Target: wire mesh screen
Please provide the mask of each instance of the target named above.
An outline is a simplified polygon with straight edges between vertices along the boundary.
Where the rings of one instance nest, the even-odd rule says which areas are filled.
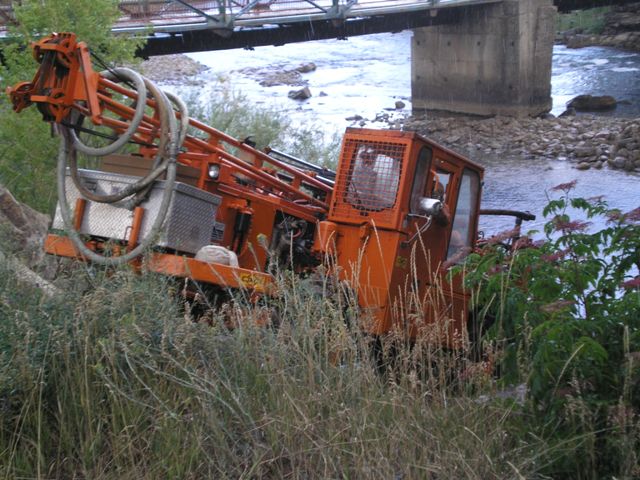
[[[350,157],[350,163],[347,169],[342,169],[348,173],[341,175],[337,178],[333,209],[333,215],[345,218],[361,219],[365,217],[372,216],[379,221],[390,221],[393,216],[393,208],[397,200],[399,184],[402,173],[402,161],[405,150],[405,144],[354,140],[348,139],[345,144],[344,154]]]

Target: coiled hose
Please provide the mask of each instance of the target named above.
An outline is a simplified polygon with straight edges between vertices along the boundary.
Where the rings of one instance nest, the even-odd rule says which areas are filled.
[[[127,80],[134,84],[138,95],[138,100],[132,120],[126,131],[114,142],[103,147],[91,147],[86,145],[79,139],[74,130],[65,126],[60,126],[61,140],[58,156],[57,173],[57,186],[61,216],[66,230],[74,245],[83,256],[96,263],[113,266],[126,263],[142,254],[159,234],[166,217],[171,202],[176,176],[176,158],[187,132],[188,114],[186,105],[176,96],[162,92],[155,84],[132,70],[124,68],[118,68],[101,74],[113,81]],[[68,162],[72,180],[83,197],[98,203],[115,203],[132,196],[125,204],[130,208],[140,203],[156,179],[166,172],[166,176],[163,194],[158,213],[149,232],[134,249],[121,256],[111,257],[98,254],[87,247],[74,227],[71,212],[66,197],[66,178],[67,164]],[[77,151],[93,156],[103,156],[115,153],[133,137],[143,119],[146,106],[147,90],[156,102],[160,125],[158,153],[149,174],[115,194],[101,195],[88,191],[81,182],[78,172],[77,159]],[[171,103],[175,104],[180,114],[179,126]]]

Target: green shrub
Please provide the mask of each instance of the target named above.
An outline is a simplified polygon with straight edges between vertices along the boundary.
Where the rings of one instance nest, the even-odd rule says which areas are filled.
[[[474,297],[477,310],[496,320],[487,335],[502,354],[501,372],[506,381],[526,381],[529,386],[533,412],[542,417],[538,427],[544,426],[545,433],[571,443],[570,452],[552,466],[573,478],[600,478],[609,473],[627,478],[637,475],[639,466],[637,453],[629,458],[629,450],[637,452],[640,444],[640,301],[640,208],[625,214],[610,208],[600,199],[571,198],[569,194],[575,183],[556,186],[562,197],[550,201],[543,214],[551,219],[545,226],[546,242],[526,246],[527,239],[520,239],[512,252],[499,245],[490,245],[480,253],[471,256],[466,266],[468,285],[476,290]],[[588,233],[589,226],[596,218],[607,226],[596,233]],[[584,220],[570,219],[569,212],[584,216]]]
[[[250,136],[257,148],[263,149],[267,146],[280,150],[309,162],[329,168],[336,168],[341,139],[341,135],[335,134],[327,139],[323,129],[312,124],[299,126],[294,126],[288,116],[277,108],[258,107],[250,102],[246,96],[227,84],[223,84],[217,89],[217,95],[204,102],[196,95],[190,94],[184,95],[191,117],[196,118],[233,137],[242,140]]]
[[[33,58],[29,43],[53,32],[72,31],[106,62],[118,62],[131,61],[136,48],[141,44],[141,40],[112,36],[111,31],[112,24],[119,16],[118,4],[112,0],[48,0],[44,2],[33,0],[26,0],[13,5],[17,25],[9,27],[8,34],[3,45],[3,62],[0,68],[0,76],[4,87],[32,80],[38,66]],[[41,211],[51,211],[55,202],[55,169],[58,140],[51,135],[51,127],[42,121],[41,116],[33,106],[19,115],[14,114],[7,96],[3,95],[0,101],[0,115],[2,119],[0,126],[0,182],[10,189],[17,199]]]
[[[573,29],[577,30],[581,33],[590,34],[597,34],[601,33],[605,26],[605,15],[611,11],[611,7],[606,6],[583,10],[577,10],[573,12],[557,15],[557,32],[564,32]]]

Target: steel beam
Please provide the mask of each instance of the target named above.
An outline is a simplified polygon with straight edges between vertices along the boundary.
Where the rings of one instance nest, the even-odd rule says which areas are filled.
[[[138,56],[145,58],[152,56],[159,55],[240,48],[252,48],[257,46],[282,45],[289,43],[336,38],[343,39],[354,36],[388,32],[399,32],[403,30],[458,22],[463,12],[455,8],[442,8],[435,16],[426,11],[419,13],[411,13],[389,14],[364,18],[348,19],[338,24],[328,20],[322,20],[263,28],[236,29],[230,37],[222,38],[211,30],[196,30],[173,34],[153,35],[148,37],[145,46],[137,52]],[[473,9],[481,7],[468,6]]]
[[[590,8],[628,4],[637,2],[639,0],[554,0],[554,4],[558,9],[559,12],[564,13],[575,10],[589,9]]]

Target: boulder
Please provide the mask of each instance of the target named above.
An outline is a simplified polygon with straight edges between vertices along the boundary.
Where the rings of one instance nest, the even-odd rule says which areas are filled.
[[[562,113],[558,116],[561,118],[571,117],[576,115],[576,109],[571,107],[569,107]]]
[[[299,66],[295,69],[297,72],[304,73],[309,73],[314,71],[318,68],[317,67],[314,62],[308,62],[310,63],[303,64]]]
[[[579,158],[592,157],[596,155],[597,153],[596,148],[592,146],[585,145],[583,146],[577,146],[573,152],[575,156]]]
[[[400,110],[405,108],[406,104],[402,101],[399,100],[395,102],[395,109]]]
[[[618,156],[619,157],[615,157],[612,161],[612,166],[615,168],[619,169],[623,169],[625,166],[626,162],[626,158]]]
[[[567,103],[567,107],[575,109],[577,111],[596,111],[609,110],[613,109],[617,106],[617,102],[614,97],[606,95],[602,96],[583,95],[579,95]]]
[[[281,85],[297,86],[306,84],[299,71],[294,70],[286,71],[268,72],[263,74],[263,79],[258,83],[264,87],[269,87]]]
[[[576,169],[581,170],[587,170],[591,168],[591,166],[589,162],[581,162],[576,165]]]
[[[297,90],[293,90],[289,91],[288,96],[290,98],[296,100],[305,100],[311,97],[312,97],[312,93],[308,87],[304,87],[303,89]]]
[[[569,48],[581,48],[590,46],[598,44],[599,39],[596,35],[578,34],[573,35],[566,37],[566,46]]]

